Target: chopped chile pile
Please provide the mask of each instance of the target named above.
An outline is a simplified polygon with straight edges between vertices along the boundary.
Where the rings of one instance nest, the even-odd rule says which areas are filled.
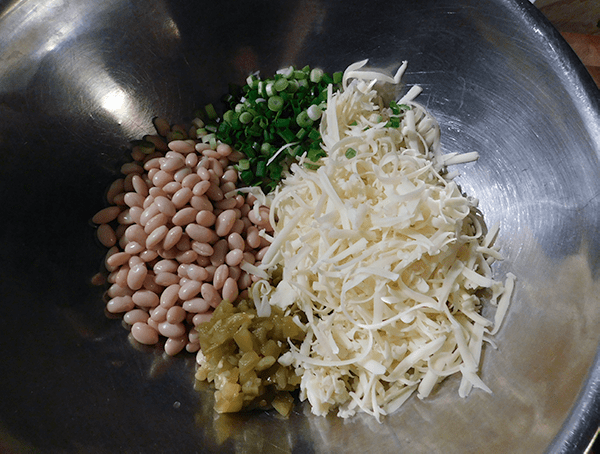
[[[292,392],[299,389],[299,399],[309,401],[313,414],[324,415],[332,411],[345,418],[363,411],[379,419],[399,408],[413,393],[423,399],[447,376],[460,374],[459,396],[467,396],[473,387],[492,392],[478,376],[483,345],[497,332],[508,307],[515,277],[508,273],[504,282],[493,278],[491,265],[502,258],[494,244],[499,227],[487,227],[474,199],[463,194],[446,167],[477,159],[477,153],[441,153],[438,122],[414,99],[421,89],[414,85],[401,99],[385,100],[399,85],[407,63],[393,76],[365,69],[366,59],[330,76],[318,69],[288,67],[265,81],[257,73],[248,77],[245,87],[231,89],[225,99],[227,108],[221,119],[210,105],[204,118],[196,118],[188,128],[155,121],[158,133],[134,144],[131,162],[122,167],[123,178],[116,180],[106,193],[109,206],[94,216],[100,242],[109,248],[105,261],[108,273],[107,311],[122,315],[137,343],[163,345],[166,353],[197,352],[197,380],[215,384],[215,411],[224,412],[270,407],[287,416],[293,407]],[[492,321],[480,315],[483,304],[496,308]]]

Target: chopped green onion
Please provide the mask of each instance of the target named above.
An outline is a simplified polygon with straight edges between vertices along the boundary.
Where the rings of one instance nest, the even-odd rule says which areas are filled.
[[[295,141],[296,139],[296,135],[289,128],[283,130],[278,133],[284,140],[286,143],[290,143]]]
[[[299,88],[300,86],[297,80],[293,79],[291,79],[287,82],[289,82],[288,86],[286,89],[287,92],[292,92],[292,93],[296,92]]]
[[[238,162],[237,167],[236,165],[238,171],[248,170],[250,167],[250,161],[246,159],[243,159]]]
[[[269,191],[276,187],[283,173],[297,157],[306,154],[307,160],[315,162],[326,155],[321,146],[322,140],[317,123],[327,106],[327,91],[329,83],[335,82],[334,90],[338,90],[342,77],[342,73],[337,73],[332,76],[319,69],[312,69],[308,66],[298,70],[291,66],[280,70],[272,77],[262,80],[258,73],[246,77],[246,85],[242,87],[230,85],[229,93],[221,98],[227,107],[221,123],[212,122],[215,134],[211,137],[203,137],[204,141],[213,143],[217,140],[227,143],[247,157],[236,165],[241,181],[250,186],[260,186],[265,190]],[[204,134],[211,132],[204,129]]]
[[[316,69],[312,69],[310,73],[310,81],[316,83],[320,82],[324,74],[322,70],[318,68],[314,68]]]
[[[308,159],[314,162],[318,161],[321,157],[325,157],[326,156],[325,152],[321,149],[309,149],[307,155]]]
[[[311,120],[316,121],[320,119],[322,114],[322,112],[321,108],[316,105],[312,104],[306,111],[308,116]]]
[[[315,170],[315,171],[319,169],[321,165],[309,163],[308,162],[304,162],[304,166],[309,169],[311,170]]]
[[[229,123],[231,123],[233,119],[234,113],[234,111],[232,110],[227,110],[223,115],[223,120]]]
[[[205,106],[205,109],[209,119],[211,120],[215,120],[218,116],[214,107],[212,104],[209,104]]]
[[[203,136],[202,137],[202,142],[207,143],[209,143],[212,139],[216,139],[216,137],[214,133],[209,133],[211,134],[206,134]]]
[[[302,128],[307,128],[313,125],[313,121],[309,116],[307,112],[308,111],[302,111],[297,115],[296,120],[297,125]]]
[[[350,159],[355,157],[357,154],[356,150],[352,148],[348,148],[345,153],[346,158]]]
[[[261,96],[266,96],[266,88],[265,90],[266,85],[264,81],[259,81],[257,89],[258,94]]]
[[[272,146],[267,142],[264,142],[261,146],[260,150],[261,154],[268,156],[270,156],[272,150]]]
[[[281,165],[272,165],[270,166],[269,167],[269,177],[273,179],[279,181],[281,178],[282,173],[283,169]]]
[[[256,172],[256,176],[260,178],[264,177],[266,173],[266,162],[264,161],[260,161],[257,163]]]
[[[280,78],[282,79],[277,80],[274,85],[275,90],[279,92],[286,90],[289,84],[288,80],[284,78]]]
[[[147,140],[140,140],[132,143],[133,145],[139,149],[142,153],[146,154],[150,154],[154,152],[155,150],[155,144]]]
[[[233,118],[231,124],[232,128],[238,130],[242,129],[242,125],[240,121],[239,120],[239,116],[237,113]]]
[[[302,140],[308,135],[308,131],[304,128],[301,128],[296,134],[296,138],[300,140]]]
[[[272,111],[276,112],[282,110],[284,104],[283,99],[279,96],[270,96],[268,100],[268,108]]]
[[[248,112],[242,112],[239,117],[239,121],[243,124],[247,124],[251,122],[253,118],[252,114]]]
[[[293,74],[293,77],[298,80],[301,79],[306,79],[307,76],[305,72],[300,70],[295,70]]]
[[[387,127],[398,128],[400,125],[400,119],[397,117],[391,117],[387,124],[386,125]]]
[[[240,178],[243,182],[247,184],[251,184],[254,178],[254,174],[253,171],[249,170],[245,170],[240,173]]]
[[[254,137],[258,137],[262,136],[262,132],[263,130],[260,126],[255,124],[246,128],[246,134]]]
[[[316,129],[312,129],[309,133],[309,138],[315,142],[320,141],[321,137],[319,131]]]
[[[259,125],[264,130],[268,125],[269,124],[267,118],[263,116],[256,116],[253,121]]]
[[[196,128],[200,128],[205,126],[205,124],[200,118],[196,118],[191,122],[193,127],[194,125]]]
[[[275,126],[279,128],[287,128],[289,125],[290,127],[291,119],[289,118],[278,118],[278,119],[274,121]]]
[[[245,154],[250,158],[252,158],[256,157],[256,153],[254,149],[246,143],[247,144],[243,144],[239,149],[239,151],[241,151]],[[253,160],[251,160],[250,162],[252,165]]]
[[[287,79],[288,78],[289,78],[293,75],[294,71],[294,67],[292,66],[287,67],[289,68],[283,68],[279,70],[278,70],[276,74],[280,75]]]

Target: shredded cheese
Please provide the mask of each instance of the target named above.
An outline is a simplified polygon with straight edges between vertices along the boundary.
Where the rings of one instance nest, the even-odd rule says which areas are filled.
[[[492,277],[490,265],[502,257],[492,244],[498,229],[487,230],[475,199],[464,196],[457,184],[444,173],[447,165],[478,159],[476,153],[441,155],[438,123],[424,108],[412,100],[421,90],[415,86],[400,100],[411,107],[401,115],[399,128],[387,125],[394,112],[383,105],[374,84],[377,79],[397,84],[406,67],[405,62],[394,77],[361,70],[366,61],[351,65],[344,75],[343,91],[334,93],[330,87],[320,129],[326,154],[317,171],[304,168],[302,159],[292,167],[270,202],[270,220],[274,227],[273,242],[258,269],[248,270],[262,277],[281,269],[281,279],[274,288],[264,279],[255,293],[264,309],[267,294],[269,303],[288,310],[307,333],[304,343],[281,357],[280,363],[293,366],[301,378],[301,399],[310,401],[313,414],[324,415],[335,408],[340,417],[348,417],[360,410],[379,418],[396,410],[416,391],[419,398],[425,398],[447,375],[462,374],[459,394],[466,397],[473,387],[492,392],[478,376],[483,341],[498,330],[507,309],[515,276],[508,275],[506,286]],[[492,322],[481,315],[481,290],[489,290],[488,302],[499,307]],[[357,155],[345,156],[350,146]]]

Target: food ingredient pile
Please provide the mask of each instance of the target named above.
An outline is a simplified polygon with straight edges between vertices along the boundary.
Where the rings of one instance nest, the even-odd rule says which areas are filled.
[[[477,159],[477,154],[441,154],[438,122],[414,100],[421,89],[414,87],[399,100],[385,101],[389,87],[398,87],[406,62],[393,77],[364,68],[363,60],[323,82],[323,72],[283,70],[271,81],[252,75],[221,121],[212,116],[213,123],[197,120],[189,139],[166,141],[161,152],[153,145],[139,152],[138,161],[125,169],[127,176],[108,193],[111,206],[96,215],[99,238],[110,249],[105,263],[110,271],[107,310],[123,315],[137,341],[154,345],[162,334],[166,353],[198,352],[198,380],[214,381],[217,412],[231,412],[247,408],[272,406],[285,416],[294,404],[290,392],[300,387],[300,400],[309,400],[313,414],[324,415],[335,409],[341,418],[363,411],[379,418],[396,410],[414,393],[424,399],[446,376],[461,374],[459,394],[466,397],[473,387],[492,392],[478,376],[483,345],[499,328],[508,306],[515,278],[509,272],[504,283],[493,278],[491,264],[502,257],[493,245],[499,227],[487,228],[474,198],[463,195],[446,167]],[[496,308],[493,321],[480,315],[484,303]],[[314,85],[301,91],[298,80],[310,80]]]

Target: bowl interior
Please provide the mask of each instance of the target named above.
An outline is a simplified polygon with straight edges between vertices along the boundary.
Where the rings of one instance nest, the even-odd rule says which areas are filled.
[[[351,1],[205,2],[154,0],[136,4],[122,0],[97,1],[5,1],[0,11],[0,180],[4,217],[0,227],[0,302],[4,313],[0,320],[0,340],[4,353],[0,384],[0,447],[3,452],[234,452],[343,452],[347,449],[383,452],[534,452],[584,445],[599,420],[600,367],[594,364],[599,343],[600,171],[600,121],[597,88],[560,36],[527,1],[423,0],[419,2]],[[153,349],[140,349],[129,343],[120,321],[104,317],[102,290],[89,283],[100,267],[105,250],[95,242],[90,217],[103,206],[104,191],[127,158],[127,143],[153,131],[151,119],[158,115],[174,122],[190,120],[196,109],[210,102],[217,103],[231,81],[239,83],[253,70],[268,74],[285,65],[311,65],[335,72],[364,57],[374,66],[393,72],[404,59],[409,62],[405,83],[424,87],[419,99],[440,121],[444,151],[480,152],[480,160],[460,167],[459,183],[468,194],[478,198],[488,225],[500,222],[499,244],[506,259],[494,268],[499,276],[509,271],[517,275],[517,287],[505,325],[496,338],[498,348],[486,347],[481,376],[494,393],[475,392],[467,399],[458,398],[456,380],[450,378],[425,402],[413,398],[380,425],[365,415],[346,420],[312,416],[307,406],[299,403],[288,421],[267,413],[214,416],[209,391],[193,390],[194,357],[168,358]]]

